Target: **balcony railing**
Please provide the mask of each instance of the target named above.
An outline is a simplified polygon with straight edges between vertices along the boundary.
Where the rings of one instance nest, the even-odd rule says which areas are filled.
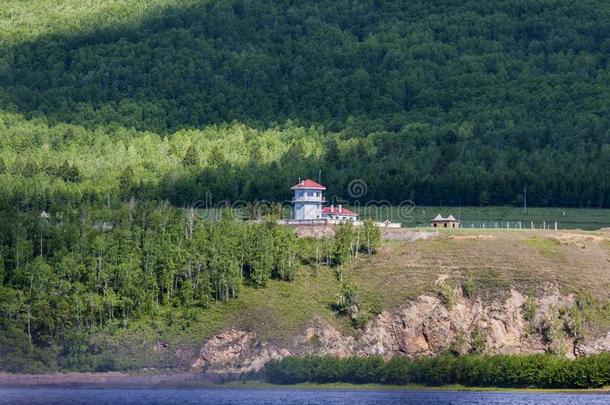
[[[324,197],[304,196],[299,196],[301,197],[296,197],[292,199],[292,203],[299,202],[318,202],[323,203],[327,201]]]

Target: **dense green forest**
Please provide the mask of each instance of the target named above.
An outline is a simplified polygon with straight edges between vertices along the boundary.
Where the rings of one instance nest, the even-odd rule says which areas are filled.
[[[123,0],[93,1],[11,0],[0,6],[0,196],[4,205],[39,209],[131,198],[166,200],[183,207],[212,196],[213,201],[267,199],[275,202],[289,197],[288,188],[300,177],[316,177],[319,169],[332,194],[350,200],[346,186],[351,179],[363,179],[368,187],[365,198],[399,202],[410,198],[418,204],[473,205],[520,204],[526,186],[530,205],[610,207],[610,114],[610,71],[610,7],[606,1],[521,0],[501,1],[337,1],[153,0],[135,3]]]

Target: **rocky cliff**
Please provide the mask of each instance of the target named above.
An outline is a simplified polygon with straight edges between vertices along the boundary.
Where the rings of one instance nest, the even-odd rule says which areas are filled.
[[[590,331],[584,332],[575,326],[577,320],[570,309],[575,307],[575,297],[571,295],[562,295],[554,284],[541,287],[534,297],[510,288],[502,299],[466,298],[459,289],[454,290],[454,295],[451,300],[433,294],[421,295],[392,310],[384,311],[368,322],[364,329],[352,335],[344,335],[328,323],[316,317],[287,348],[263,341],[254,332],[234,328],[220,332],[207,341],[192,364],[193,369],[205,369],[211,372],[230,372],[260,370],[267,361],[289,355],[317,354],[344,357],[354,355],[362,356],[379,355],[387,359],[397,355],[410,357],[429,356],[448,351],[459,353],[475,352],[501,354],[539,353],[550,352],[571,357],[610,350],[610,334]]]

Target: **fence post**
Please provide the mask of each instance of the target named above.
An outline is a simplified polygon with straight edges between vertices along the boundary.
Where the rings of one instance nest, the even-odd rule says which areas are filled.
[[[558,226],[557,221],[555,221],[555,225],[554,228],[556,232],[558,228]]]
[[[534,227],[534,223],[535,222],[531,221],[531,228],[533,231]]]

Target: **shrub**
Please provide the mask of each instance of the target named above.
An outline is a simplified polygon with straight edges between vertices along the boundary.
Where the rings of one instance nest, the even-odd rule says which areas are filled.
[[[536,309],[536,304],[532,295],[533,294],[529,294],[526,301],[524,305],[524,319],[529,322],[532,323],[535,317],[537,308]]]
[[[385,365],[382,357],[376,356],[372,356],[368,357],[353,357],[346,359],[343,361],[345,365],[343,369],[346,379],[353,383],[380,383],[384,380],[383,369]]]
[[[365,219],[363,223],[363,234],[361,238],[359,249],[364,252],[368,253],[369,256],[376,252],[380,244],[381,238],[381,231],[378,226],[375,225],[373,221],[369,219]]]
[[[456,355],[462,355],[466,353],[467,349],[467,343],[466,338],[463,331],[458,331],[456,335],[449,348],[449,352]]]
[[[404,385],[413,383],[412,372],[413,362],[409,359],[405,357],[394,356],[384,367],[382,381],[387,384]]]
[[[601,387],[610,383],[610,354],[601,354],[569,360],[564,357],[549,355],[504,355],[484,356],[471,354],[464,356],[442,355],[414,360],[403,357],[395,357],[385,364],[381,357],[354,357],[342,359],[326,356],[289,357],[269,362],[264,369],[265,378],[271,383],[286,384],[306,382],[322,383],[337,382],[362,383],[406,384],[415,383],[435,386],[450,384],[459,384],[475,386],[562,388],[590,388]]]
[[[372,316],[369,312],[365,310],[360,310],[354,317],[353,315],[352,323],[355,329],[364,329],[371,318]]]
[[[115,371],[119,369],[115,358],[110,355],[102,355],[98,360],[97,358],[97,363],[95,367],[95,372],[102,372]]]
[[[567,348],[565,347],[564,336],[564,322],[559,317],[558,310],[551,306],[550,311],[544,326],[544,337],[549,344],[548,349],[550,353],[558,355],[565,355]]]
[[[463,292],[465,297],[470,298],[468,299],[472,298],[475,290],[475,283],[473,278],[471,274],[469,274],[467,279],[463,287]]]
[[[346,314],[351,315],[353,307],[357,305],[357,296],[358,290],[355,284],[351,282],[347,281],[347,282],[342,283],[335,307],[338,312],[342,314]]]
[[[485,336],[477,325],[471,332],[471,352],[481,354],[485,352],[487,344]]]
[[[569,333],[573,338],[578,339],[583,338],[584,324],[584,318],[582,312],[578,306],[574,305],[567,310],[567,317],[568,315],[567,324],[567,328]]]
[[[439,293],[443,302],[449,311],[455,303],[455,287],[453,283],[448,280],[444,280],[440,285]]]

